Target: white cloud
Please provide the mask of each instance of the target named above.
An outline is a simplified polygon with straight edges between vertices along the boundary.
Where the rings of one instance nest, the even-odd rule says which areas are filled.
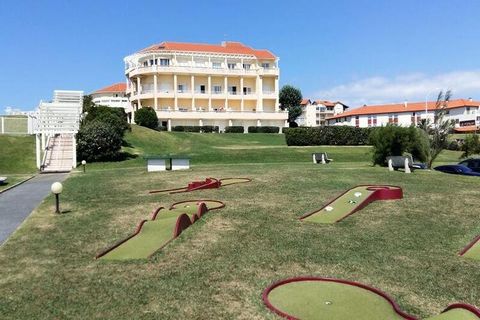
[[[343,102],[352,107],[357,107],[366,104],[377,104],[403,102],[407,100],[412,102],[417,101],[424,101],[427,95],[430,101],[436,99],[436,95],[441,89],[445,90],[452,89],[453,98],[465,98],[478,96],[480,92],[480,70],[476,71],[460,71],[434,75],[427,75],[422,73],[406,74],[390,78],[386,77],[372,77],[356,81],[315,92],[314,97],[327,100],[338,100]]]

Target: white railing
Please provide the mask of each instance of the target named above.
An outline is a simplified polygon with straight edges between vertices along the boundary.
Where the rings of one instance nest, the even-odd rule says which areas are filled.
[[[192,66],[170,65],[166,66],[156,65],[151,66],[139,66],[131,68],[126,69],[126,74],[131,73],[135,74],[142,73],[153,73],[165,71],[169,72],[190,73],[199,73],[222,74],[253,75],[262,74],[273,75],[277,74],[279,69],[275,68],[249,68],[251,69],[237,68],[232,69],[230,68],[215,68],[208,66]]]

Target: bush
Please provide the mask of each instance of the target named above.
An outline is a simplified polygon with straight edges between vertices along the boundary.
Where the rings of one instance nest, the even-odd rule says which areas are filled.
[[[177,132],[183,132],[185,131],[185,127],[183,126],[175,126],[170,130]]]
[[[480,154],[480,142],[479,135],[475,134],[471,134],[473,135],[467,135],[462,145],[461,150],[463,151],[462,158],[465,158],[475,154]]]
[[[331,145],[365,145],[369,144],[369,136],[372,131],[376,129],[372,128],[361,128],[346,126],[327,126],[325,127],[308,127],[288,128],[284,128],[283,131],[285,134],[287,145],[292,146]]]
[[[99,105],[99,106],[90,107],[88,113],[82,122],[82,125],[94,121],[99,121],[111,125],[123,138],[123,135],[126,130],[130,130],[130,126],[127,120],[127,115],[123,108],[113,108]]]
[[[373,164],[385,165],[387,156],[401,156],[409,152],[416,161],[426,162],[429,157],[429,142],[428,137],[424,131],[412,126],[407,128],[394,125],[388,125],[384,127],[377,128],[370,134],[370,142],[373,147]]]
[[[217,126],[205,125],[207,126],[202,126],[201,128],[201,132],[206,133],[218,133],[219,131],[219,127]]]
[[[105,161],[118,159],[119,157],[122,144],[122,135],[118,133],[118,129],[115,128],[110,124],[101,121],[95,120],[82,125],[76,136],[77,138],[77,158],[91,162],[96,161]]]
[[[226,127],[225,128],[225,133],[244,133],[244,131],[245,131],[243,126],[228,126]]]
[[[278,133],[279,131],[279,127],[273,126],[249,126],[248,129],[248,133]]]
[[[458,151],[460,150],[460,146],[458,142],[455,140],[454,140],[450,142],[449,143],[447,147],[448,150],[454,151]]]
[[[155,111],[151,108],[149,107],[145,107],[143,108],[138,109],[140,110],[135,111],[135,120],[136,124],[152,129],[154,129],[158,127],[158,118]]]
[[[166,131],[169,129],[165,126],[159,126],[154,130],[161,131]]]

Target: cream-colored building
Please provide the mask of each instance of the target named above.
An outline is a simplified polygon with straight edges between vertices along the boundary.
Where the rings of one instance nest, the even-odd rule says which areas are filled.
[[[339,101],[333,102],[325,100],[317,100],[313,101],[309,99],[303,99],[301,103],[302,110],[302,114],[297,118],[296,123],[300,126],[316,127],[320,126],[324,126],[327,124],[326,119],[339,114],[343,113],[349,107]]]
[[[117,83],[95,91],[91,93],[92,100],[95,104],[107,106],[115,108],[124,108],[127,113],[131,111],[131,105],[127,96],[126,91],[126,83]]]
[[[279,75],[278,58],[267,50],[257,50],[238,42],[224,42],[220,45],[168,42],[163,42],[144,49],[125,58],[125,72],[127,79],[126,91],[134,111],[146,106],[154,108],[161,124],[171,130],[172,126],[183,125],[199,126],[208,125],[219,126],[221,132],[227,126],[277,126],[281,128],[287,126],[288,113],[279,109]]]

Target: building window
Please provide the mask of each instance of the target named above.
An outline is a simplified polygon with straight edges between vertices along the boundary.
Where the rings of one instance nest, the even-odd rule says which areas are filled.
[[[359,115],[355,116],[355,126],[358,127],[359,127],[359,116],[357,116]]]
[[[243,94],[245,95],[250,94],[252,93],[252,89],[249,87],[244,87],[243,90]]]
[[[235,86],[229,86],[228,89],[229,94],[236,95],[237,93],[237,87]]]
[[[319,125],[320,123],[320,121],[318,120],[316,120],[316,125]]]
[[[221,63],[217,62],[214,62],[212,65],[213,68],[216,69],[220,69],[222,68]]]
[[[228,69],[232,69],[230,70],[235,69],[236,64],[234,63],[228,63]]]
[[[398,124],[398,116],[396,113],[394,116],[394,124]]]
[[[262,66],[263,67],[261,68],[268,69],[270,68],[270,64],[268,63],[262,63],[261,67]]]
[[[372,118],[369,114],[368,119],[368,127],[371,127],[372,125]]]
[[[163,66],[169,66],[170,64],[170,59],[160,59],[160,65]]]
[[[251,65],[249,64],[243,64],[243,69],[248,70],[250,70]]]
[[[377,117],[375,114],[373,117],[373,126],[376,126],[377,124]]]
[[[148,65],[148,61],[144,61],[143,64],[144,67],[147,67]]]
[[[181,93],[185,92],[186,91],[185,89],[185,85],[181,84],[179,84],[178,87],[178,92]]]
[[[152,59],[150,59],[150,66],[153,66],[154,64],[154,60]]]
[[[213,86],[213,90],[215,94],[220,94],[222,91],[222,87],[217,85],[215,86]]]

